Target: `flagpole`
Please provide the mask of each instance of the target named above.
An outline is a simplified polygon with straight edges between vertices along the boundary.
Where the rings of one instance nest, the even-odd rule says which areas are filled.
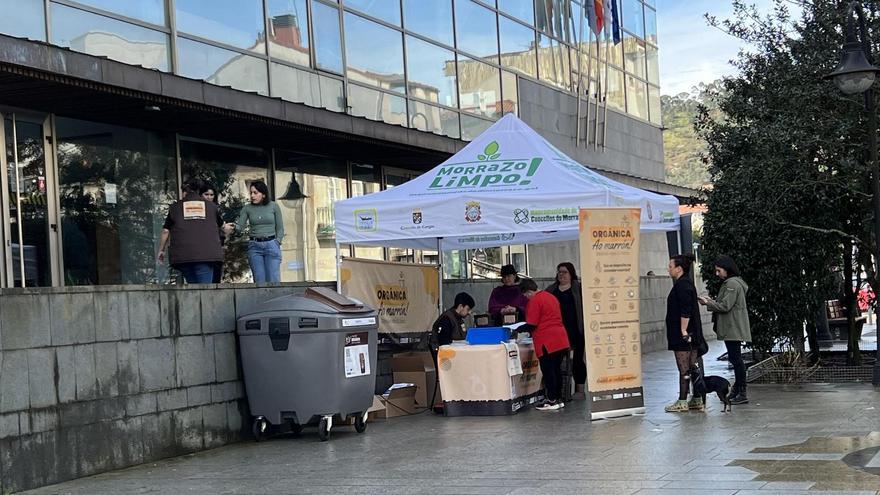
[[[597,51],[597,71],[598,91],[596,95],[597,102],[595,106],[595,111],[594,130],[593,134],[594,138],[593,143],[593,149],[598,150],[598,140],[599,108],[601,101],[601,94],[605,85],[601,80],[600,76],[601,70],[601,55],[600,38],[599,33],[596,33]],[[606,64],[607,66],[607,59]]]
[[[576,147],[580,148],[581,138],[581,127],[580,123],[581,113],[581,98],[582,94],[583,75],[581,59],[581,46],[583,43],[583,33],[585,14],[580,16],[580,24],[577,42],[578,66],[578,81],[576,87],[577,95],[577,100],[576,125],[577,129],[576,142]],[[589,115],[589,98],[587,98],[587,115]],[[589,87],[589,76],[588,78],[588,89]]]
[[[604,104],[604,109],[603,122],[602,126],[603,130],[602,148],[604,152],[606,147],[607,129],[607,121],[608,103],[607,99],[608,89],[609,59],[610,48],[606,35],[606,54],[605,77],[604,94],[603,98]]]

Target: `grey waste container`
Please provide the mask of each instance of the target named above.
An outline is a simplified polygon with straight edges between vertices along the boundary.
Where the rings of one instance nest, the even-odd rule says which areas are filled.
[[[310,287],[303,296],[294,295],[278,297],[261,303],[238,315],[237,327],[246,392],[251,412],[254,416],[253,431],[258,442],[268,433],[270,427],[288,423],[295,434],[299,434],[305,425],[318,423],[320,440],[327,440],[333,423],[353,417],[358,433],[365,431],[366,412],[372,405],[377,363],[377,334],[376,311],[329,289]]]

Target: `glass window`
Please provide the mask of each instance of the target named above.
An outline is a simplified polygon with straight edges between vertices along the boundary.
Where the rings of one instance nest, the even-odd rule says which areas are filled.
[[[644,3],[649,6],[654,7],[655,5],[655,0],[644,0]]]
[[[623,51],[624,47],[623,43],[614,44],[613,42],[603,42],[601,44],[601,56],[603,61],[607,59],[613,65],[620,68],[624,68],[624,56]],[[624,32],[622,34],[625,39],[628,35]]]
[[[574,39],[573,33],[576,31],[572,14],[571,4],[569,0],[535,0],[536,26],[539,30],[550,34],[571,43]]]
[[[624,46],[625,70],[630,73],[634,74],[644,79],[647,78],[646,69],[646,47],[644,41],[636,38],[628,33],[624,33],[623,46]]]
[[[347,198],[347,166],[345,161],[313,156],[282,150],[275,150],[275,191],[276,203],[281,208],[286,234],[282,249],[281,281],[325,281],[336,280],[336,260],[334,202]]]
[[[207,181],[216,188],[217,196],[215,200],[219,205],[224,222],[235,222],[242,207],[249,202],[249,187],[252,182],[260,180],[268,183],[267,154],[262,150],[245,147],[206,142],[198,140],[181,138],[179,142],[181,169],[184,181],[191,177],[196,177]],[[223,282],[246,282],[252,279],[246,253],[248,240],[245,236],[234,235],[226,240]]]
[[[627,111],[631,114],[644,120],[648,120],[647,84],[630,75],[626,75]]]
[[[655,124],[660,125],[662,124],[661,108],[661,101],[660,88],[655,86],[649,85],[648,88],[649,101],[650,121]]]
[[[268,0],[269,30],[269,48],[271,57],[310,67],[309,35],[308,18],[306,0]]]
[[[534,0],[498,0],[498,9],[531,25],[534,25],[535,18],[534,13]]]
[[[462,139],[466,141],[471,141],[491,126],[494,122],[461,114],[461,125]]]
[[[348,89],[349,96],[348,100],[351,115],[364,117],[371,120],[380,121],[403,126],[407,126],[407,105],[404,97],[359,86],[355,84],[349,84]]]
[[[417,101],[410,100],[408,104],[409,108],[411,126],[419,130],[447,136],[454,138],[459,138],[460,134],[458,117],[458,113],[448,109]]]
[[[499,18],[501,50],[501,64],[506,67],[536,78],[538,78],[536,57],[537,53],[534,30],[502,16]]]
[[[554,39],[544,36],[539,36],[540,39],[538,48],[539,64],[539,71],[540,79],[566,90],[570,89],[570,64],[568,50],[567,46]]]
[[[501,98],[499,69],[473,59],[463,56],[459,56],[459,64],[460,108],[464,111],[490,118],[500,117],[500,104]]]
[[[651,43],[658,44],[657,27],[656,12],[652,9],[646,8],[644,9],[645,15],[645,36],[647,41]]]
[[[496,14],[489,10],[469,0],[457,0],[455,4],[455,18],[458,49],[479,57],[485,58],[497,63],[498,55]]]
[[[405,93],[402,42],[402,36],[400,32],[388,28],[351,13],[345,13],[345,24],[347,73],[350,79],[370,85]]]
[[[302,103],[314,107],[320,107],[321,100],[319,78],[318,74],[275,63],[270,63],[270,76],[272,80],[272,95],[293,102]]]
[[[649,81],[655,84],[659,84],[659,73],[658,50],[655,46],[647,45],[646,57],[647,63],[647,73]]]
[[[362,196],[371,193],[381,191],[381,175],[380,168],[374,165],[353,163],[351,166],[351,183],[352,197]],[[369,259],[384,260],[384,248],[380,247],[374,247],[354,246],[354,256],[361,258]]]
[[[502,71],[502,94],[503,98],[502,105],[502,114],[511,113],[518,114],[518,81],[517,76],[513,73],[505,71]]]
[[[240,90],[257,92],[264,95],[268,94],[267,68],[265,60],[233,51],[178,37],[178,48],[179,74],[189,78],[205,80],[210,83],[222,86],[229,86]]]
[[[0,32],[11,36],[46,41],[44,10],[44,2],[40,0],[0,0],[0,12],[4,12],[0,17]]]
[[[167,267],[156,263],[156,253],[168,205],[178,197],[174,135],[58,117],[55,125],[57,144],[60,221],[63,249],[64,285],[92,285],[161,283],[166,279]]]
[[[644,38],[645,34],[645,25],[643,15],[643,7],[640,0],[620,0],[623,12],[623,27],[638,36]]]
[[[326,109],[337,112],[345,112],[344,90],[343,81],[328,76],[320,75],[319,80],[321,91],[321,106]]]
[[[263,7],[262,0],[175,0],[177,29],[181,32],[187,33],[259,53],[265,53]]]
[[[65,47],[92,55],[103,56],[125,63],[165,71],[169,71],[169,36],[163,33],[58,4],[52,3],[51,8],[51,28],[53,44]]]
[[[400,26],[400,0],[345,0],[345,7],[356,9],[364,13],[392,24]]]
[[[408,95],[457,108],[457,93],[455,56],[453,52],[432,44],[424,42],[408,35],[406,41],[407,64],[408,76]]]
[[[404,0],[404,21],[406,29],[434,39],[450,46],[454,46],[452,15],[452,5],[451,0],[432,0],[428,2],[424,0]]]
[[[624,87],[624,76],[623,72],[613,68],[609,68],[607,76],[607,101],[610,106],[624,112],[626,109],[626,99]],[[605,77],[603,72],[602,78],[604,81]]]
[[[314,31],[314,41],[317,67],[326,70],[339,73],[343,73],[342,48],[341,37],[339,27],[339,13],[337,9],[316,1],[312,1],[312,23]]]
[[[128,0],[124,1],[114,0],[75,0],[79,3],[95,7],[106,11],[115,13],[132,18],[163,26],[167,25],[166,20],[164,0]]]

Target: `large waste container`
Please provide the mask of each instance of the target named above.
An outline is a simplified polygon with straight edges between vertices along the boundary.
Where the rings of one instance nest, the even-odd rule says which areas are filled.
[[[288,423],[295,434],[299,434],[304,426],[317,423],[320,440],[327,440],[333,424],[353,417],[355,428],[359,433],[364,432],[367,410],[372,406],[377,360],[377,334],[376,311],[326,288],[309,288],[303,296],[294,295],[278,297],[259,304],[239,315],[237,325],[245,385],[251,412],[254,416],[253,433],[258,442],[269,432],[270,427]]]

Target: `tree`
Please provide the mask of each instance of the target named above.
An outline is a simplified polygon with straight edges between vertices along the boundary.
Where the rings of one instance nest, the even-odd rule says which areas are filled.
[[[700,106],[695,130],[707,145],[705,158],[714,187],[706,193],[709,210],[705,218],[703,245],[708,260],[721,253],[731,254],[738,262],[750,287],[748,300],[755,348],[768,352],[777,342],[798,345],[806,322],[809,330],[824,300],[832,297],[834,270],[848,272],[856,260],[876,290],[877,282],[868,253],[873,252],[869,179],[861,100],[845,96],[822,77],[835,69],[842,40],[843,11],[826,1],[800,1],[801,14],[797,19],[790,15],[787,0],[776,0],[772,14],[763,16],[740,0],[734,0],[734,14],[730,20],[709,19],[710,23],[750,43],[753,49],[741,52],[734,64],[741,75],[723,80],[720,91],[711,92],[720,114],[714,115],[706,105]],[[877,2],[865,2],[872,33],[878,33]],[[850,339],[849,362],[859,364],[857,340]],[[842,296],[854,304],[850,279]],[[808,334],[814,350],[818,349],[814,330]],[[711,280],[711,264],[703,266],[705,278]],[[711,283],[710,291],[717,290],[718,280]]]
[[[695,132],[694,125],[700,104],[714,110],[715,104],[711,96],[721,92],[721,79],[707,85],[702,82],[689,93],[682,93],[673,96],[667,95],[661,96],[662,119],[665,129],[663,134],[666,177],[667,182],[696,189],[707,187],[710,183],[708,169],[701,156],[706,151],[706,144]]]

